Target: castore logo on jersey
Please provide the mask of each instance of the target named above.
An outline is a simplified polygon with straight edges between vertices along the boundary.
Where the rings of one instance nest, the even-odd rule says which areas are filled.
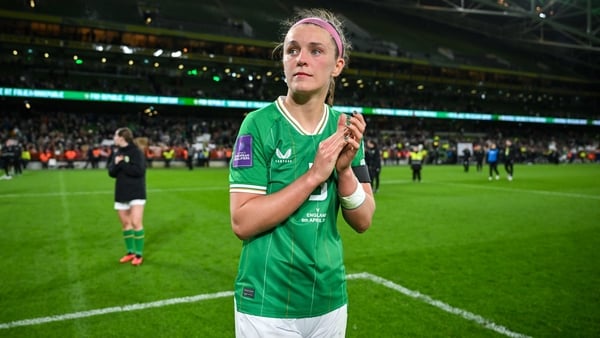
[[[277,158],[275,162],[278,163],[289,163],[293,161],[290,158],[292,153],[292,149],[291,148],[284,152],[283,154],[279,148],[277,148],[275,153]]]

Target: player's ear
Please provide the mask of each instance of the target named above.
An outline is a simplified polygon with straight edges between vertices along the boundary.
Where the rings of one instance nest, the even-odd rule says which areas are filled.
[[[333,78],[334,77],[337,77],[342,71],[345,65],[345,60],[342,58],[338,58],[336,61],[335,67],[332,73]]]

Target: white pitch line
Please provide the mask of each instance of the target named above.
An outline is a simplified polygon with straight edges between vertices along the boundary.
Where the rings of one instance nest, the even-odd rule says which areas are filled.
[[[459,316],[465,319],[476,322],[476,323],[503,335],[514,338],[531,338],[531,337],[523,334],[514,332],[483,317],[461,309],[453,307],[441,301],[432,298],[419,292],[408,289],[402,286],[380,277],[369,273],[364,272],[355,274],[347,275],[347,279],[366,279],[394,290],[412,298],[417,299],[445,311]]]
[[[0,198],[33,198],[31,197],[40,198],[48,197],[55,198],[53,197],[72,196],[78,196],[97,195],[114,194],[114,190],[98,190],[96,191],[63,192],[32,193],[14,194],[0,194]],[[199,191],[216,190],[228,191],[228,187],[224,186],[217,186],[213,187],[188,187],[184,188],[152,189],[147,189],[147,193],[178,192]]]
[[[113,313],[141,310],[166,306],[176,304],[197,302],[199,301],[233,296],[235,292],[229,291],[224,291],[211,294],[203,294],[194,296],[177,298],[170,299],[152,302],[113,307],[53,316],[36,318],[16,321],[5,323],[0,323],[0,329],[7,329],[16,327],[38,325],[47,323],[88,317]],[[458,308],[455,308],[443,302],[434,299],[417,291],[411,290],[380,277],[366,272],[347,275],[347,280],[361,279],[365,279],[399,292],[405,295],[419,300],[436,307],[445,311],[476,323],[503,335],[513,338],[532,338],[529,336],[511,331],[506,328],[480,316]]]
[[[234,292],[229,291],[193,296],[169,299],[146,303],[141,303],[93,310],[60,315],[22,320],[5,323],[0,324],[0,329],[7,329],[16,327],[38,325],[53,322],[84,318],[94,316],[112,313],[133,311],[166,306],[176,304],[197,302],[199,301],[220,298],[233,296]]]
[[[456,186],[468,186],[468,187],[507,192],[514,192],[535,194],[549,196],[554,196],[559,197],[589,199],[600,200],[600,196],[596,195],[592,195],[576,193],[561,192],[541,190],[534,190],[513,188],[501,187],[496,187],[489,185],[483,185],[465,184],[446,182],[435,182],[436,184]]]
[[[443,185],[467,187],[485,190],[492,190],[506,192],[513,192],[535,194],[549,196],[553,196],[563,198],[576,198],[585,199],[600,200],[600,196],[596,195],[562,192],[542,190],[518,189],[519,188],[501,187],[493,186],[493,183],[480,185],[474,184],[455,183],[451,182],[435,181],[427,181],[435,184]],[[391,184],[395,185],[413,183],[409,180],[390,180],[385,182],[385,184]]]

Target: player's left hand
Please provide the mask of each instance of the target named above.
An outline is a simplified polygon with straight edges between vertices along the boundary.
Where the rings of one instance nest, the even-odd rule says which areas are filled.
[[[360,146],[366,126],[366,123],[362,114],[355,112],[353,112],[351,116],[344,113],[345,118],[346,130],[344,136],[345,136],[346,144],[340,154],[336,163],[336,170],[340,172],[350,167],[351,164]]]

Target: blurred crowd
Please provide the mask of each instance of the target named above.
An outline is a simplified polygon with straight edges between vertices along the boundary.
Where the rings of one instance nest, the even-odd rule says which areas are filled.
[[[426,119],[416,119],[398,120],[397,123],[389,119],[377,119],[369,118],[368,123],[367,138],[377,142],[382,153],[382,161],[388,165],[400,164],[405,163],[413,146],[417,146],[424,149],[428,154],[424,163],[435,164],[455,164],[460,163],[462,156],[460,147],[467,145],[473,149],[481,148],[484,152],[488,150],[492,144],[504,144],[507,140],[511,142],[517,151],[515,163],[554,163],[595,162],[600,161],[600,135],[596,129],[573,128],[540,124],[533,124],[525,125],[512,123],[478,122],[461,122],[445,120]]]
[[[164,161],[166,167],[173,161],[185,161],[196,166],[208,166],[209,161],[229,161],[236,136],[242,118],[201,118],[196,115],[148,117],[142,114],[134,115],[99,113],[32,112],[4,113],[0,122],[0,138],[2,142],[3,167],[10,161],[7,157],[12,156],[24,166],[31,161],[40,161],[43,167],[58,163],[67,168],[72,168],[75,161],[85,161],[85,168],[95,168],[110,157],[112,150],[112,136],[117,128],[125,126],[132,129],[138,145],[144,149],[150,167],[156,161]],[[486,149],[493,143],[502,144],[509,139],[518,150],[516,163],[564,163],[600,161],[600,139],[598,133],[592,129],[585,131],[555,126],[532,124],[526,127],[515,124],[465,122],[460,124],[454,121],[430,119],[413,119],[389,118],[369,115],[366,138],[375,142],[380,150],[384,165],[396,165],[406,163],[411,146],[419,146],[427,151],[426,163],[437,164],[454,164],[460,161],[459,145],[465,144]]]
[[[139,146],[143,148],[150,164],[155,160],[186,160],[191,156],[200,165],[207,165],[209,160],[226,160],[231,154],[231,150],[240,122],[232,119],[205,119],[194,117],[152,118],[139,117],[134,119],[122,114],[70,113],[58,112],[60,113],[31,113],[24,117],[22,113],[3,114],[0,126],[0,137],[3,142],[3,154],[19,152],[30,161],[41,161],[44,168],[56,162],[66,162],[65,167],[69,168],[74,161],[86,161],[85,168],[93,168],[110,157],[113,150],[113,134],[117,128],[125,126],[131,128]]]

